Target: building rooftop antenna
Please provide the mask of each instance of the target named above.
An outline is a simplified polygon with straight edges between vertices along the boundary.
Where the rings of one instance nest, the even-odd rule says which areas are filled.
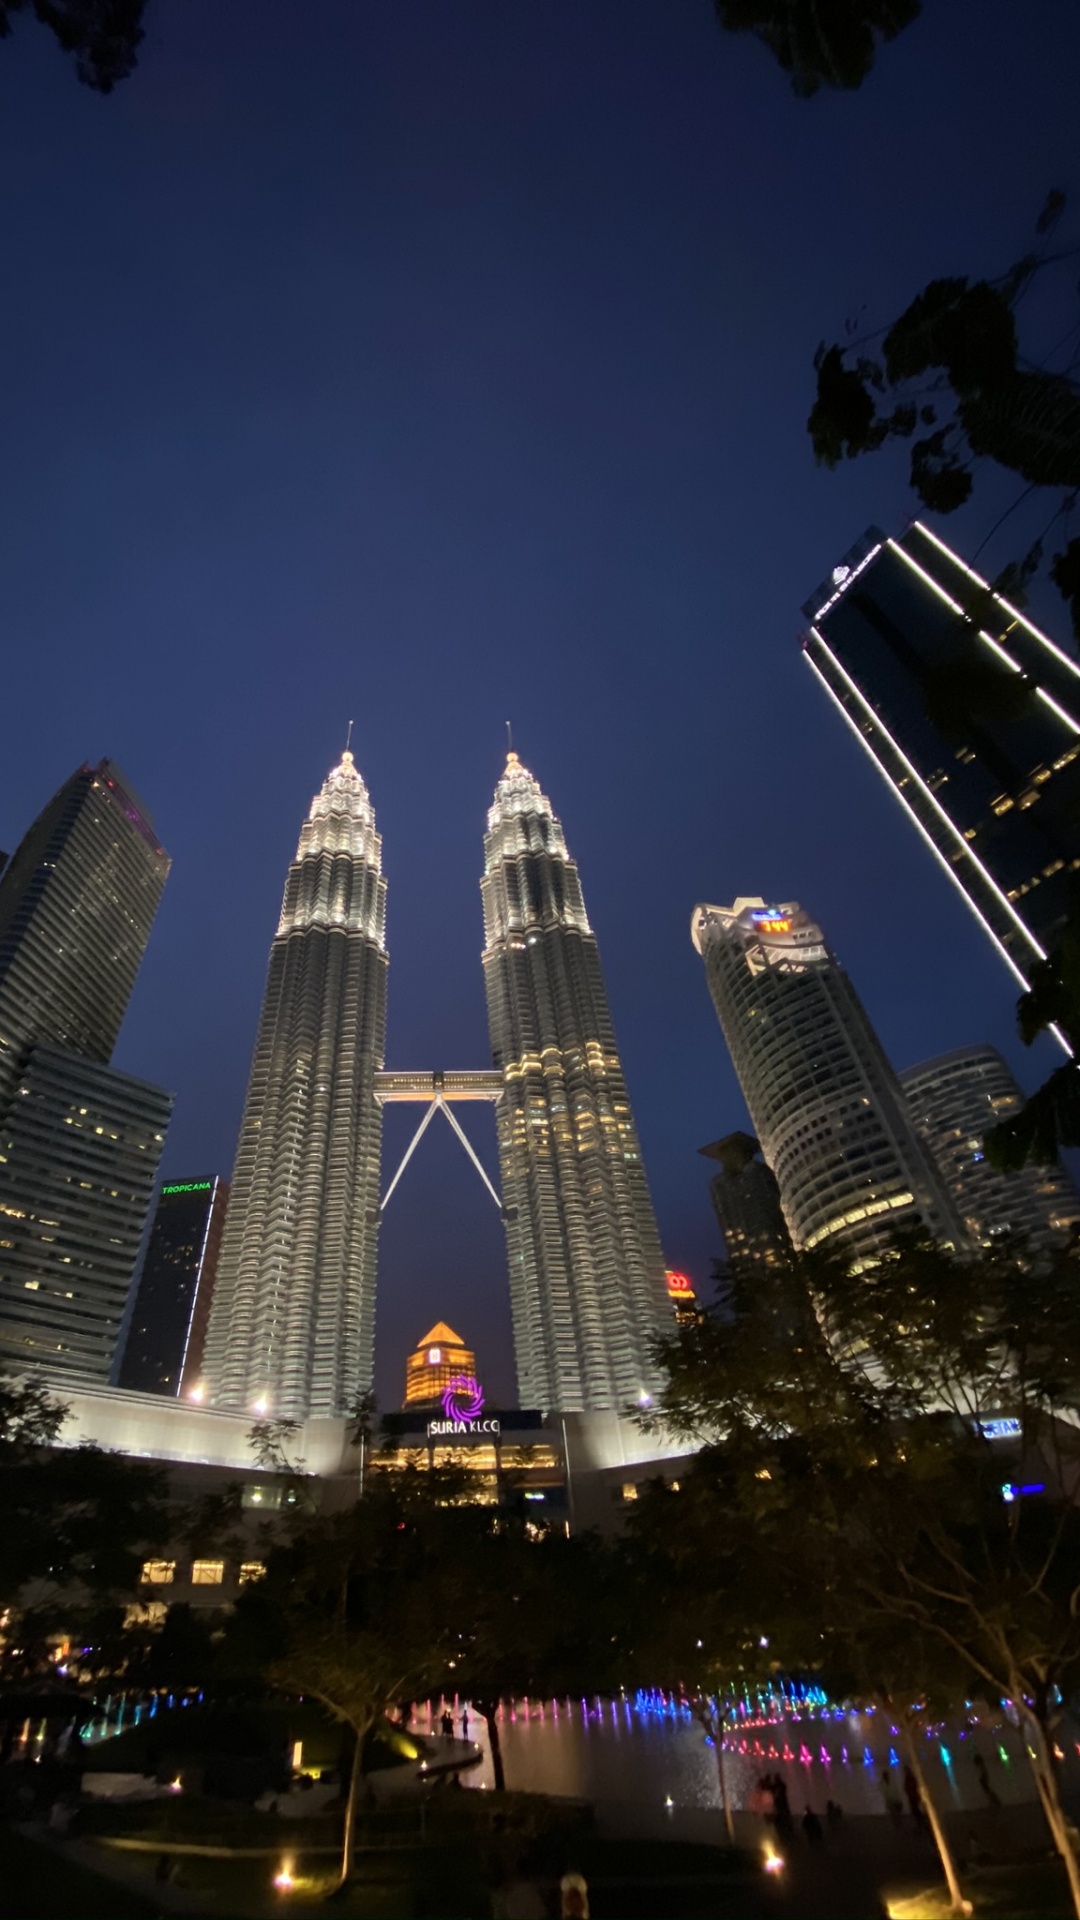
[[[351,718],[348,723],[346,745],[345,751],[348,752],[351,747],[351,740],[354,722]]]
[[[505,723],[507,735],[507,747],[508,753],[513,752],[512,727],[511,722],[508,718]]]

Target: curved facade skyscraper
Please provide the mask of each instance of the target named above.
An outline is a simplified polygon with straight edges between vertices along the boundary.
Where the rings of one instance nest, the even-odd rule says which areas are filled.
[[[964,1229],[928,1148],[918,1136],[903,1091],[848,976],[826,944],[822,931],[795,902],[769,906],[762,898],[743,897],[728,907],[698,905],[692,918],[692,939],[705,964],[710,992],[765,1159],[777,1177],[785,1217],[796,1248],[843,1247],[868,1260],[902,1227],[921,1226],[937,1240],[965,1245]]]
[[[496,1107],[518,1382],[522,1405],[567,1410],[620,1410],[657,1387],[649,1343],[671,1329],[663,1258],[607,1000],[596,941],[587,919],[578,872],[568,853],[561,825],[535,779],[511,751],[489,813],[482,887],[485,928],[484,966],[490,1037],[503,1088]]]
[[[217,1407],[298,1418],[344,1414],[372,1378],[381,1131],[373,1076],[383,1066],[386,1010],[385,882],[381,872],[381,843],[366,787],[347,750],[312,803],[286,883],[249,1082],[205,1353],[206,1398]]]

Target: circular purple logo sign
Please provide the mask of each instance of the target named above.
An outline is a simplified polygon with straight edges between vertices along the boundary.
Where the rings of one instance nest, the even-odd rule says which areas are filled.
[[[484,1393],[474,1376],[462,1374],[452,1377],[442,1395],[442,1405],[446,1419],[450,1421],[462,1421],[476,1419],[484,1407]]]

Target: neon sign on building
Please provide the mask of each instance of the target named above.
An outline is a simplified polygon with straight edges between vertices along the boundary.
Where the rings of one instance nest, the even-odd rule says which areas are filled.
[[[792,925],[791,917],[782,913],[778,908],[753,909],[750,917],[757,931],[765,933],[783,934],[791,931]]]
[[[461,1374],[452,1377],[442,1395],[443,1419],[429,1421],[427,1427],[428,1437],[467,1435],[499,1436],[501,1430],[499,1419],[491,1417],[481,1418],[485,1400],[483,1390],[474,1376]]]

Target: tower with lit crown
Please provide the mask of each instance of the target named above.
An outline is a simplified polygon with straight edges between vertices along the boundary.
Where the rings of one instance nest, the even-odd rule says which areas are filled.
[[[503,1085],[496,1106],[518,1382],[522,1405],[569,1410],[620,1410],[658,1385],[650,1343],[671,1329],[664,1262],[605,991],[596,940],[588,922],[577,868],[569,856],[561,824],[534,777],[511,751],[488,817],[482,890],[485,927],[484,966],[490,1038]]]
[[[385,881],[381,871],[381,843],[365,784],[347,750],[312,803],[286,883],[248,1087],[205,1352],[206,1398],[217,1407],[296,1418],[342,1415],[372,1382],[381,1128],[373,1077],[383,1065],[386,1009]]]

